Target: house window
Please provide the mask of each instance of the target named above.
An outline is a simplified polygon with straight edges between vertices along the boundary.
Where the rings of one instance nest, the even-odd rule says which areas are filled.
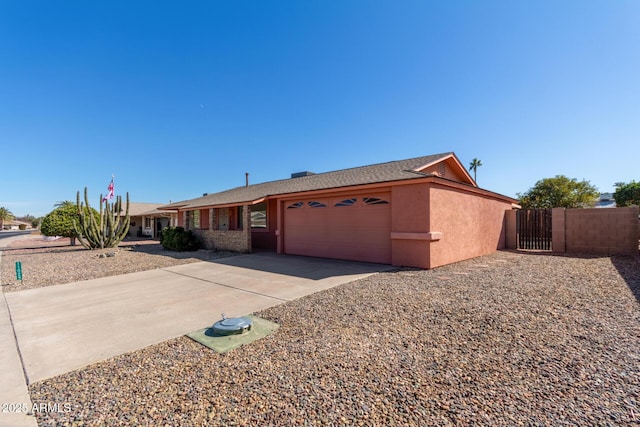
[[[215,208],[214,211],[214,230],[220,230],[225,231],[229,229],[229,214],[230,208]]]
[[[388,204],[389,204],[389,202],[385,200],[379,198],[371,197],[367,197],[363,198],[363,200],[366,205]]]
[[[323,203],[316,201],[311,201],[307,204],[312,208],[322,208],[327,207],[327,205]]]
[[[287,209],[291,209],[302,208],[304,205],[305,204],[301,201],[292,204],[287,207]]]
[[[353,206],[355,204],[357,199],[355,198],[349,198],[351,199],[346,199],[339,202],[334,205],[337,207]]]
[[[189,211],[188,214],[188,229],[195,230],[200,228],[200,213],[199,209],[194,211]]]
[[[152,228],[152,218],[150,217],[145,217],[145,228]]]
[[[236,223],[236,230],[242,230],[243,228],[243,218],[244,206],[238,206],[236,209],[237,218]]]
[[[251,206],[251,227],[256,228],[267,229],[267,207],[266,202],[262,202]]]

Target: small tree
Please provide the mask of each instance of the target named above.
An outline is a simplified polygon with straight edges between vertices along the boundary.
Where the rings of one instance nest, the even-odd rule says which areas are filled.
[[[480,159],[474,158],[470,163],[469,170],[474,172],[474,181],[476,181],[476,178],[477,168],[483,165]]]
[[[552,208],[556,207],[573,208],[581,208],[593,206],[599,197],[599,193],[596,187],[591,185],[587,180],[578,181],[575,179],[570,179],[563,175],[558,175],[553,178],[545,178],[536,182],[535,186],[523,194],[517,193],[520,203],[523,208]]]
[[[616,183],[616,190],[613,196],[617,206],[622,207],[636,205],[640,206],[640,183],[634,180],[629,183]]]
[[[42,219],[41,228],[41,233],[46,236],[56,236],[69,237],[71,240],[71,245],[75,246],[78,235],[73,225],[74,221],[77,221],[79,218],[77,209],[75,205],[61,205]],[[98,214],[95,210],[86,210],[94,216]]]

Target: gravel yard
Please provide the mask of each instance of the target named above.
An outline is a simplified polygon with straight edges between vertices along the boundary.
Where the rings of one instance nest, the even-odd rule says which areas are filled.
[[[202,250],[195,252],[175,252],[165,250],[156,240],[142,239],[125,239],[116,249],[88,250],[79,245],[70,246],[68,237],[53,241],[44,241],[41,236],[29,236],[24,239],[15,241],[2,251],[2,259],[0,263],[0,277],[4,292],[10,292],[46,286],[68,283],[102,277],[166,267],[193,262],[210,260],[233,255],[229,253]],[[22,262],[23,279],[22,283],[16,280],[15,265],[16,260]]]
[[[637,258],[568,257],[508,252],[499,253],[428,271],[406,269],[379,274],[256,313],[282,325],[276,334],[221,356],[185,337],[178,338],[28,386],[34,404],[59,404],[60,412],[37,412],[39,426],[114,425],[186,426],[267,425],[362,425],[373,426],[486,425],[638,425],[640,419],[640,264]]]

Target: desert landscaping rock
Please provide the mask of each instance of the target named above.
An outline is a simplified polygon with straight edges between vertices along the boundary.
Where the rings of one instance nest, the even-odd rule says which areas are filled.
[[[76,282],[85,280],[159,268],[201,261],[207,261],[232,256],[232,253],[203,250],[192,252],[182,252],[166,251],[156,240],[131,240],[122,242],[117,249],[88,250],[79,245],[73,247],[68,244],[69,238],[60,241],[47,242],[35,235],[29,238],[10,243],[9,250],[3,251],[0,267],[0,283],[2,283],[4,293],[40,287]],[[23,279],[22,283],[16,279],[14,267],[16,261],[22,262]]]
[[[126,425],[181,426],[350,425],[377,426],[522,425],[526,426],[637,425],[640,419],[640,264],[637,258],[568,257],[502,252],[428,271],[406,269],[378,274],[262,311],[256,315],[282,325],[275,334],[226,354],[217,354],[184,336],[28,386],[34,403],[58,404],[70,411],[35,413],[40,426]],[[117,257],[93,261],[115,261],[125,258],[122,251]]]

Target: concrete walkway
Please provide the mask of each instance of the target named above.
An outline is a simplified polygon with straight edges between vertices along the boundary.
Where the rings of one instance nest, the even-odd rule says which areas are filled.
[[[0,377],[0,421],[0,427],[20,427],[24,426],[37,427],[36,418],[31,414],[32,404],[29,396],[22,364],[16,342],[10,314],[6,301],[4,293],[0,290],[0,337],[0,366],[2,370]],[[0,239],[0,247],[6,246],[10,241],[24,238],[24,236],[17,236],[13,238]],[[0,266],[2,261],[2,255],[0,251]]]
[[[7,316],[0,310],[0,330],[8,334],[14,330],[26,373],[26,382],[31,383],[62,374],[120,354],[137,350],[208,326],[220,319],[223,311],[228,318],[247,314],[391,268],[383,265],[271,254],[263,253],[226,258],[212,262],[201,262],[68,284],[8,293],[4,295],[13,321],[13,330]],[[25,380],[14,345],[12,370],[16,388],[15,397],[2,397],[10,402],[25,398]],[[4,389],[5,378],[4,374],[0,385]],[[23,383],[18,388],[17,378]],[[6,336],[13,343],[13,336]]]

